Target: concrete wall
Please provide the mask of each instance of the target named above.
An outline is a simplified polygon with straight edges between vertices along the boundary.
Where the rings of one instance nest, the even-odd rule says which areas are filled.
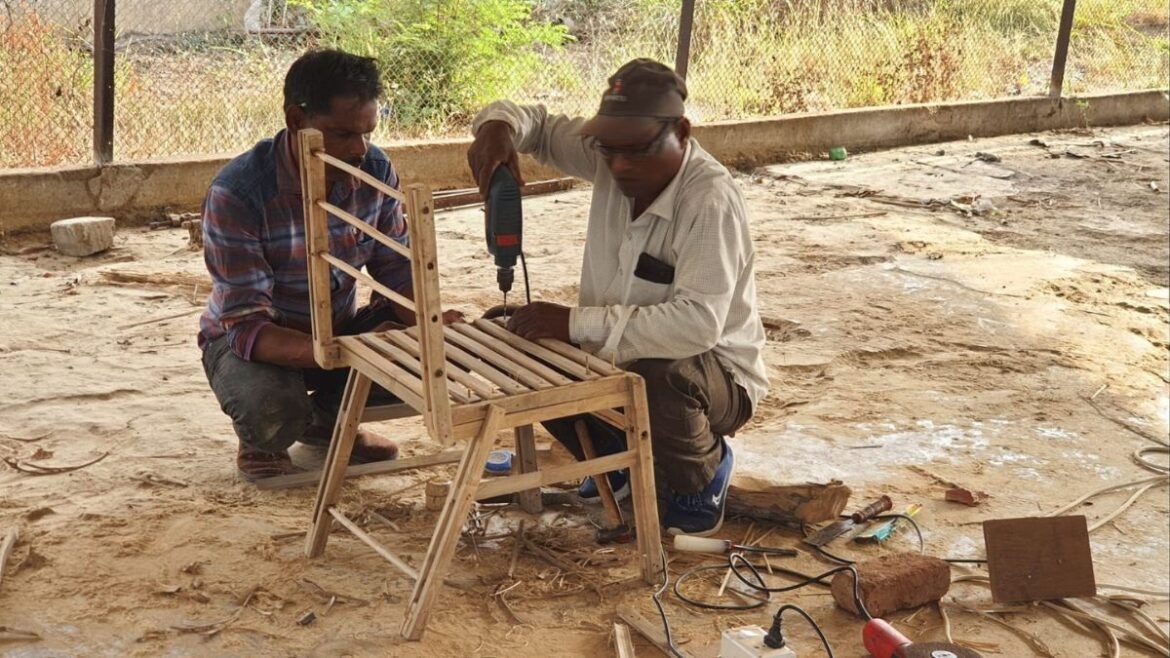
[[[771,119],[714,123],[696,127],[695,135],[706,149],[728,165],[749,166],[810,153],[821,154],[838,144],[855,151],[987,136],[1089,126],[1106,126],[1170,120],[1170,98],[1163,90],[1091,96],[1076,99],[1018,98],[991,101],[891,107],[788,116]],[[197,210],[211,179],[229,158],[209,158],[120,163],[101,168],[88,167],[0,170],[0,234],[41,229],[59,218],[95,214],[112,215],[125,223],[157,215],[163,211]],[[466,164],[467,139],[398,143],[387,148],[405,181],[422,180],[439,189],[473,186]],[[526,158],[523,164],[526,179],[531,182],[561,175]]]

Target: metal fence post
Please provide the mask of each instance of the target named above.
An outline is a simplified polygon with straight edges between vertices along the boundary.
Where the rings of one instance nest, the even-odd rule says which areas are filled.
[[[682,78],[686,79],[689,60],[695,4],[695,0],[683,0],[680,19],[679,33],[676,54],[675,70]]]
[[[93,106],[94,118],[93,151],[96,164],[101,165],[111,162],[113,158],[114,112],[114,83],[115,0],[94,0],[94,69]]]
[[[1049,95],[1054,98],[1060,98],[1063,92],[1063,84],[1076,4],[1076,0],[1064,0],[1052,68]]]

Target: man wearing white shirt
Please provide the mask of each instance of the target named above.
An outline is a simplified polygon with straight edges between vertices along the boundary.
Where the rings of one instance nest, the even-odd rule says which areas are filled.
[[[549,337],[571,342],[646,378],[656,479],[663,525],[670,534],[712,534],[720,527],[735,459],[725,439],[745,424],[766,393],[768,385],[762,355],[765,336],[757,305],[754,277],[754,254],[743,198],[729,172],[691,138],[691,125],[684,115],[685,83],[670,67],[644,58],[624,64],[610,79],[597,115],[588,120],[548,114],[544,106],[521,106],[505,101],[490,104],[475,119],[468,161],[482,191],[498,165],[509,166],[519,178],[517,151],[531,154],[541,162],[594,184],[581,278],[579,304],[574,308],[538,301],[514,311],[508,329],[528,339]],[[624,450],[624,434],[590,415],[585,420],[599,454]],[[545,427],[580,460],[584,457],[573,428],[574,417],[546,423]],[[619,498],[629,494],[628,473],[614,472],[608,476]],[[596,484],[588,478],[579,491],[585,500],[598,499]]]

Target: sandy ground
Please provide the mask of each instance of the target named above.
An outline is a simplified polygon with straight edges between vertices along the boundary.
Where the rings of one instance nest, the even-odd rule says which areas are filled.
[[[843,480],[855,490],[851,506],[888,492],[899,509],[918,502],[928,553],[957,559],[983,556],[981,519],[1043,515],[1095,489],[1151,475],[1131,462],[1131,452],[1168,433],[1168,133],[1165,125],[1075,133],[1016,136],[852,156],[846,163],[777,164],[743,176],[758,253],[759,297],[769,329],[770,397],[734,442],[743,472],[789,482]],[[264,492],[238,480],[234,467],[235,436],[206,385],[194,339],[197,309],[207,290],[190,285],[110,284],[101,270],[202,274],[201,254],[187,250],[184,230],[124,229],[110,253],[80,261],[35,248],[44,235],[9,242],[0,263],[0,456],[20,463],[63,467],[106,458],[73,472],[39,476],[0,466],[0,533],[17,526],[21,534],[0,585],[0,626],[38,633],[40,641],[0,641],[4,656],[612,656],[610,630],[616,605],[624,601],[651,615],[650,588],[635,583],[627,546],[597,552],[587,515],[568,508],[528,520],[529,536],[582,567],[565,575],[525,550],[508,578],[511,538],[464,540],[424,641],[406,644],[397,635],[410,584],[363,545],[342,532],[334,535],[324,559],[305,560],[299,536],[308,520],[313,489]],[[1170,590],[1167,489],[1158,487],[1091,536],[1098,583]],[[574,300],[588,190],[526,201],[533,296],[559,301]],[[436,467],[410,475],[358,478],[345,490],[344,507],[417,565],[435,516],[423,509],[421,482],[444,471]],[[839,656],[862,657],[859,621],[834,607],[825,590],[813,587],[774,597],[770,609],[718,614],[689,608],[668,593],[665,604],[677,637],[690,652],[717,643],[720,629],[748,623],[766,626],[777,602],[798,603],[822,623]],[[489,261],[482,251],[478,209],[462,209],[440,215],[440,255],[448,304],[471,312],[499,302]],[[960,583],[945,600],[955,638],[980,646],[986,655],[1025,656],[1036,653],[1021,636],[957,606],[992,607],[988,589]],[[1107,655],[1105,641],[1032,608],[1002,617],[1062,657]],[[890,617],[904,632],[919,640],[942,640],[943,620],[934,608]],[[973,509],[942,501],[941,478],[992,494]],[[417,422],[405,421],[379,427],[404,441],[408,455],[431,451]],[[801,657],[823,655],[812,632],[793,621],[789,638]],[[512,508],[486,517],[486,535],[504,534],[526,516]],[[721,535],[737,540],[764,535],[772,526],[732,519]],[[1098,519],[1126,500],[1128,492],[1109,495],[1075,511]],[[863,556],[917,548],[905,531],[880,548],[838,549]],[[827,566],[805,554],[784,565],[815,574]],[[797,546],[796,532],[776,527],[764,542]],[[375,510],[401,527],[400,535],[362,516]],[[671,561],[672,575],[704,561],[683,555]],[[1168,605],[1154,602],[1148,609],[1165,630]],[[1119,624],[1135,623],[1115,608],[1106,610]],[[302,627],[296,621],[310,609],[318,619]],[[995,154],[1000,162],[977,161],[977,152]],[[658,655],[639,638],[639,655]],[[1124,645],[1120,655],[1148,655]]]

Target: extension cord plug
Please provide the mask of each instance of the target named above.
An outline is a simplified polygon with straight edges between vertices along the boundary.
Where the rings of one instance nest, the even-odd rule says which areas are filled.
[[[797,654],[788,646],[777,649],[772,649],[765,644],[764,639],[767,633],[763,628],[756,626],[746,626],[725,630],[722,634],[720,652],[720,658],[797,658]]]

